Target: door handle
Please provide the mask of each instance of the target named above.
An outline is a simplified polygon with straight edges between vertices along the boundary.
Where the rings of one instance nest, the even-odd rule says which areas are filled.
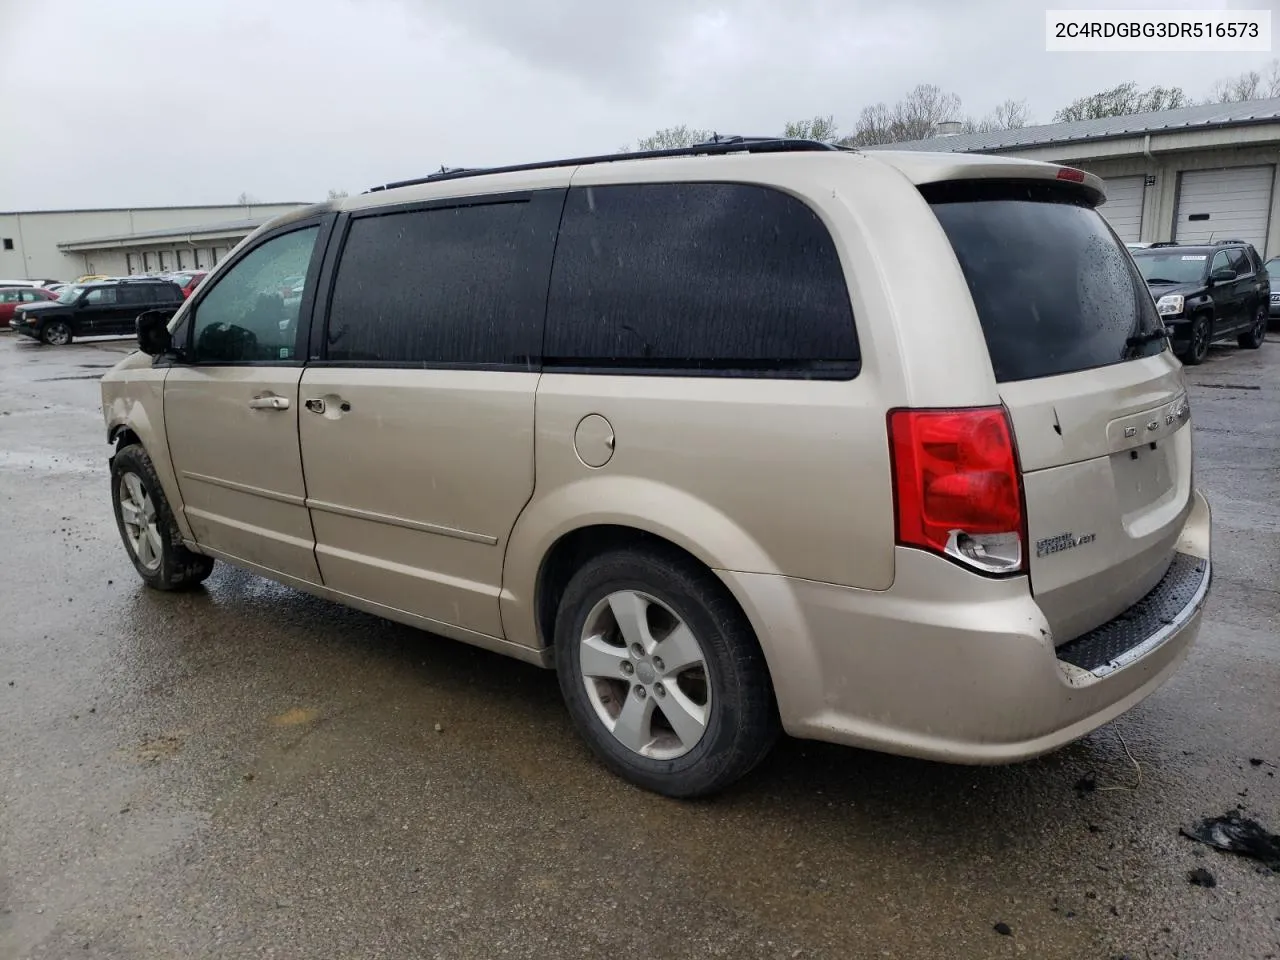
[[[289,398],[277,396],[260,396],[250,400],[248,406],[253,409],[287,410],[290,404]]]

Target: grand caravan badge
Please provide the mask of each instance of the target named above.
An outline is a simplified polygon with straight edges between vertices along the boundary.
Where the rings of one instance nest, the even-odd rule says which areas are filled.
[[[1096,541],[1096,533],[1083,534],[1078,537],[1070,532],[1069,532],[1038,540],[1035,544],[1037,557],[1044,557]]]

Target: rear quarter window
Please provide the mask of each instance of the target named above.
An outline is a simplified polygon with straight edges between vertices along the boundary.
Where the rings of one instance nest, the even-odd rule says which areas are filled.
[[[1087,199],[1059,187],[994,182],[952,183],[925,186],[922,190],[949,239],[965,277],[984,335],[997,382],[1006,382],[1066,374],[1160,353],[1165,347],[1152,297],[1122,244]]]
[[[858,372],[859,353],[847,283],[832,238],[819,216],[800,199],[770,188],[734,183],[656,183],[579,187],[569,190],[557,243],[548,302],[544,360],[549,366],[592,371],[776,377],[850,378]]]

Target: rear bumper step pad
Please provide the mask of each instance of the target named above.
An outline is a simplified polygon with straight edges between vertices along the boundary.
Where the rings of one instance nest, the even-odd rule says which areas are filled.
[[[1117,617],[1057,648],[1057,659],[1102,677],[1140,658],[1176,632],[1195,612],[1203,602],[1211,576],[1209,561],[1183,553],[1177,553],[1165,575],[1149,593]]]

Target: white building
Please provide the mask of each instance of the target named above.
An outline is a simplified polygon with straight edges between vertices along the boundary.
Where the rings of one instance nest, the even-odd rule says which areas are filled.
[[[1109,201],[1100,209],[1125,242],[1183,241],[1202,242],[1214,239],[1241,239],[1252,243],[1264,258],[1280,253],[1280,185],[1276,182],[1280,154],[1280,98],[1237,103],[1205,105],[1146,114],[1079,121],[975,134],[961,134],[871,148],[994,154],[1069,164],[1096,174],[1106,181]]]
[[[304,205],[300,203],[175,207],[152,207],[0,212],[0,280],[39,279],[73,280],[84,274],[124,275],[210,267],[262,222]]]

